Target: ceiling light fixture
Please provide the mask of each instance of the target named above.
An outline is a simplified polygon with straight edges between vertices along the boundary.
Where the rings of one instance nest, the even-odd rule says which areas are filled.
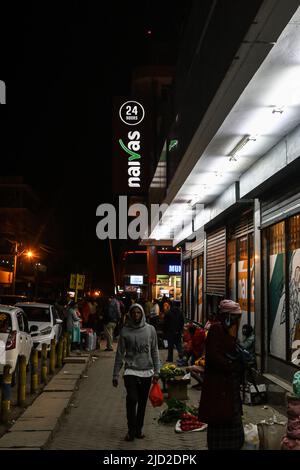
[[[236,157],[245,146],[251,141],[256,141],[256,137],[255,136],[247,135],[243,137],[239,142],[228,155],[230,157],[229,160],[230,161],[237,161],[237,159]]]

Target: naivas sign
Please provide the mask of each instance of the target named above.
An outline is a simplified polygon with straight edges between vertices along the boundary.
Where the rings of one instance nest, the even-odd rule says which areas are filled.
[[[145,108],[140,100],[116,100],[114,107],[113,146],[113,186],[115,194],[139,194],[147,191],[147,181],[145,181],[146,171],[148,160],[146,156],[147,149],[145,123],[146,119],[145,114]]]

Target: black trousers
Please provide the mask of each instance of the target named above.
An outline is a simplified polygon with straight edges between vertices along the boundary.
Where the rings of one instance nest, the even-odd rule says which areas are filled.
[[[167,362],[173,362],[173,352],[174,346],[175,346],[178,352],[179,358],[181,358],[183,354],[182,345],[182,341],[180,332],[179,334],[167,335],[168,347],[168,353]]]
[[[127,393],[126,401],[128,432],[131,436],[135,436],[136,433],[141,433],[143,426],[146,407],[147,401],[152,379],[151,377],[142,378],[132,375],[124,375],[124,381]]]

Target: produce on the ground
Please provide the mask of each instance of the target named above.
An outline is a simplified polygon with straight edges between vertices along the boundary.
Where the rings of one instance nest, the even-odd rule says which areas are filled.
[[[172,398],[165,401],[168,407],[163,412],[162,411],[158,420],[159,423],[170,423],[178,421],[181,417],[183,413],[188,413],[193,416],[194,415],[196,416],[198,412],[198,407],[189,406],[177,399]]]
[[[185,412],[181,414],[181,418],[180,427],[182,431],[190,431],[196,429],[198,429],[202,427],[204,423],[199,420],[197,416],[193,415],[193,414]]]

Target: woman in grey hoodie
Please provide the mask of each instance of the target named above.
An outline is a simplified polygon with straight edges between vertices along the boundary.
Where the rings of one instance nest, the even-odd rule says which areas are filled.
[[[151,384],[158,381],[160,366],[159,354],[157,340],[157,335],[154,327],[146,323],[144,311],[141,305],[137,304],[133,304],[129,310],[128,320],[120,332],[113,373],[113,386],[117,388],[120,371],[125,360],[124,382],[127,393],[126,402],[128,429],[128,433],[125,437],[125,441],[133,441],[135,437],[140,439],[145,437],[142,431],[147,401]]]

